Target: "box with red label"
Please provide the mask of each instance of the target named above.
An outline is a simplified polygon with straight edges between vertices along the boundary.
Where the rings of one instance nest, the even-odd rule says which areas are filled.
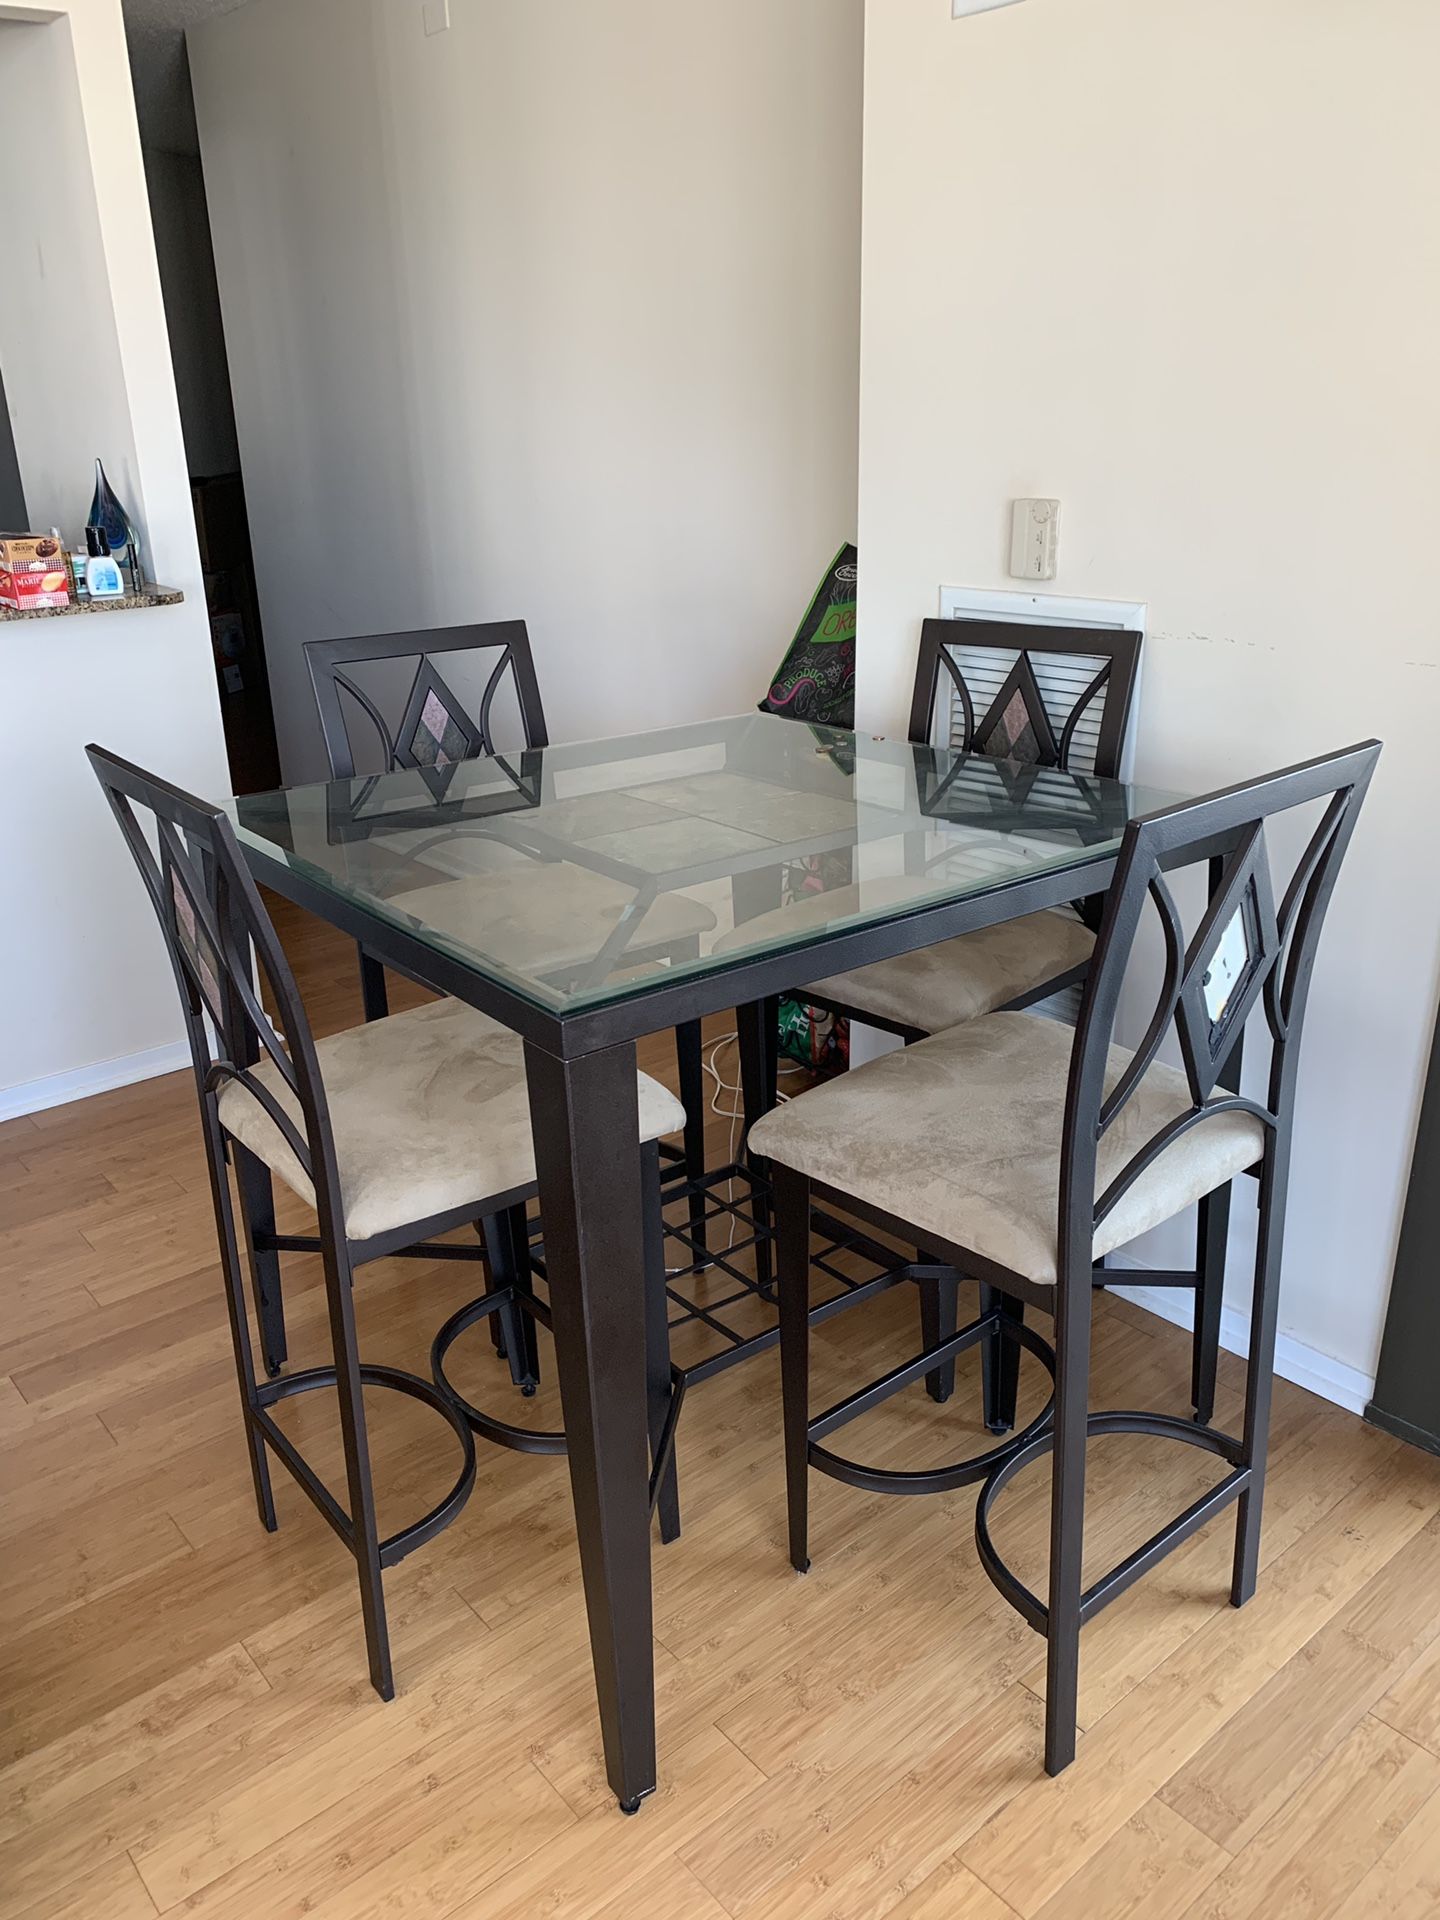
[[[32,611],[69,606],[68,573],[61,544],[52,535],[0,535],[0,606],[22,611]]]

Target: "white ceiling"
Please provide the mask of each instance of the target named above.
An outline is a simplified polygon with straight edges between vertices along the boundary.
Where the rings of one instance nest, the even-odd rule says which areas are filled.
[[[167,151],[197,152],[198,146],[184,41],[185,29],[197,22],[245,4],[247,0],[122,0],[142,139],[145,145]]]

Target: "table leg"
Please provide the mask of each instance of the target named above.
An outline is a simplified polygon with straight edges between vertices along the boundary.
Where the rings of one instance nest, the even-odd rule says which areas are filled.
[[[555,1348],[608,1779],[624,1811],[633,1812],[656,1785],[650,1540],[644,1236],[635,1048],[630,1043],[566,1063],[527,1042],[525,1050]]]

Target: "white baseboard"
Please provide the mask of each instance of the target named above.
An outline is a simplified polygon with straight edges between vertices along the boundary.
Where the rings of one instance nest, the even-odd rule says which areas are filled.
[[[1374,1378],[1283,1333],[1276,1341],[1275,1370],[1281,1377],[1352,1413],[1362,1414],[1373,1396]],[[1144,1267],[1119,1255],[1111,1257],[1117,1270],[1133,1270],[1137,1284],[1118,1287],[1114,1291],[1172,1324],[1193,1330],[1194,1295],[1186,1289],[1147,1287],[1143,1282]],[[1222,1310],[1221,1345],[1226,1351],[1245,1357],[1249,1350],[1249,1320],[1228,1305]]]
[[[183,1040],[53,1076],[0,1089],[0,1121],[31,1114],[182,1069],[190,1065],[189,1044]]]

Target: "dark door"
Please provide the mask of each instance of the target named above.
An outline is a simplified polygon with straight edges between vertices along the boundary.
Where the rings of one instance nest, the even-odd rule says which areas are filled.
[[[268,791],[281,786],[281,777],[242,478],[239,472],[191,482],[231,781],[236,794]]]
[[[15,533],[30,531],[26,519],[26,510],[3,383],[0,378],[0,532]]]
[[[1440,1032],[1437,1028],[1418,1133],[1377,1381],[1367,1417],[1382,1428],[1431,1451],[1440,1453],[1440,1278]]]

